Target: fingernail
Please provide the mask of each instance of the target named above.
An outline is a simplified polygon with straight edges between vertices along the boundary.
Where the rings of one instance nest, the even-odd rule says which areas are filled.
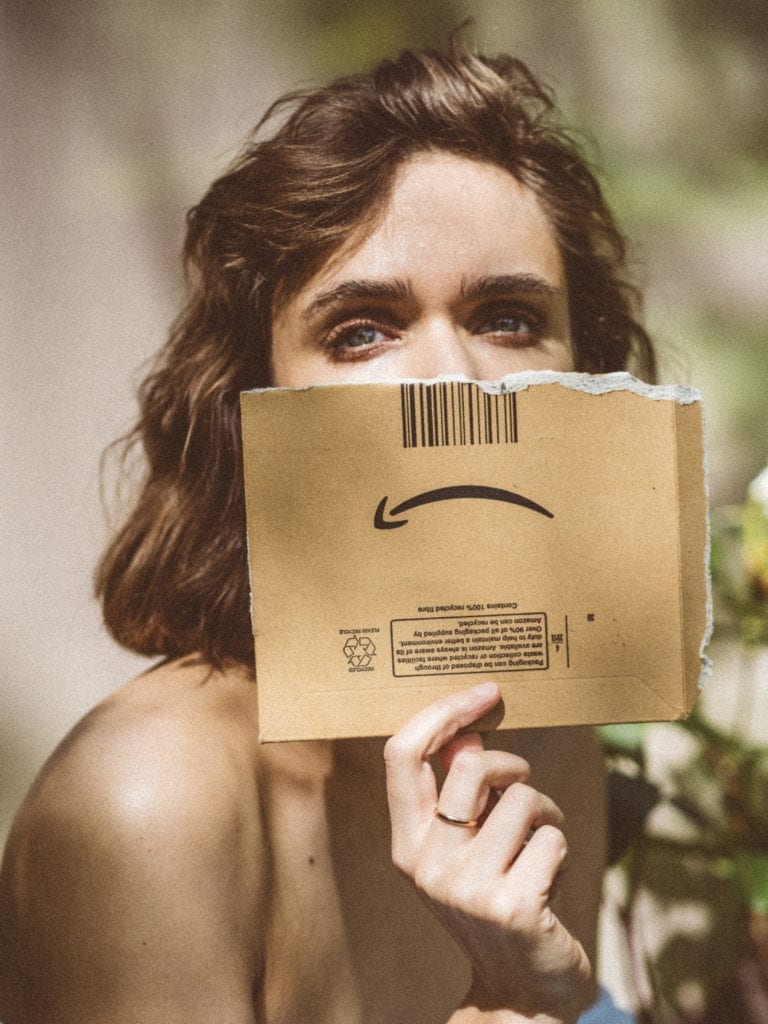
[[[498,685],[492,682],[487,682],[475,686],[472,691],[476,696],[485,698],[498,695]]]

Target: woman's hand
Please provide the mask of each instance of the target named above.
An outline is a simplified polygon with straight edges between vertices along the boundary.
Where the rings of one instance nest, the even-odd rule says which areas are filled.
[[[456,734],[489,711],[500,699],[496,684],[486,684],[445,698],[424,709],[386,743],[385,751],[394,865],[411,880],[434,913],[469,957],[474,981],[456,1021],[485,1017],[507,1021],[574,1022],[588,1001],[591,990],[591,966],[580,944],[564,927],[550,907],[550,896],[566,855],[561,813],[552,801],[528,785],[528,764],[514,754],[484,749],[479,734]],[[440,796],[429,758],[439,753],[447,772]]]

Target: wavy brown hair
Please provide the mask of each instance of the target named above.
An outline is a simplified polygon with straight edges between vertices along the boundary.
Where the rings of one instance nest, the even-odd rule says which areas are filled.
[[[142,445],[147,469],[136,504],[102,558],[95,579],[108,628],[120,643],[143,654],[175,656],[199,651],[212,665],[252,659],[239,417],[239,392],[270,383],[270,329],[273,307],[296,292],[356,228],[373,223],[386,204],[397,168],[417,152],[441,150],[498,165],[534,191],[554,228],[566,269],[576,368],[598,373],[628,368],[647,379],[655,379],[655,360],[650,340],[636,318],[637,294],[625,278],[626,248],[596,178],[571,137],[558,125],[553,98],[523,63],[508,56],[474,56],[455,40],[447,51],[407,52],[363,75],[340,79],[325,88],[286,95],[269,109],[233,166],[189,213],[184,253],[190,296],[139,395],[140,415],[135,429],[123,440],[127,449]]]

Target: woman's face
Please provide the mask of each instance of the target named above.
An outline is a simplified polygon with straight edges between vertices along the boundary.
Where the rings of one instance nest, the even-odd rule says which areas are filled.
[[[573,370],[573,360],[564,269],[552,229],[534,194],[501,168],[449,154],[428,153],[412,159],[400,168],[385,214],[372,232],[355,236],[297,293],[276,309],[273,322],[272,379],[275,386],[301,387],[320,382],[356,382],[434,377],[441,374],[461,374],[476,380],[495,380],[509,373],[530,369]]]

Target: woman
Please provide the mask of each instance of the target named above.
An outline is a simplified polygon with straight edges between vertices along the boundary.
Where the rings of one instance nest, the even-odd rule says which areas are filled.
[[[473,57],[457,44],[447,53],[407,53],[363,76],[279,101],[263,121],[285,120],[271,138],[258,136],[190,214],[186,247],[192,295],[141,394],[141,417],[131,439],[144,447],[148,469],[135,507],[101,562],[97,582],[108,625],[121,644],[166,660],[101,703],[68,736],[43,769],[16,818],[2,872],[0,1015],[6,1024],[56,1022],[383,1022],[573,1022],[596,995],[591,970],[603,858],[604,818],[601,758],[591,729],[494,734],[486,751],[476,733],[462,732],[498,701],[496,686],[482,685],[426,708],[390,740],[257,745],[238,418],[238,392],[249,387],[435,376],[448,371],[486,380],[524,369],[654,372],[653,349],[633,313],[633,292],[623,281],[624,245],[592,174],[566,135],[552,123],[552,101],[522,64],[511,59]],[[609,1008],[583,1020],[620,1020]],[[438,795],[432,755],[446,776]]]

